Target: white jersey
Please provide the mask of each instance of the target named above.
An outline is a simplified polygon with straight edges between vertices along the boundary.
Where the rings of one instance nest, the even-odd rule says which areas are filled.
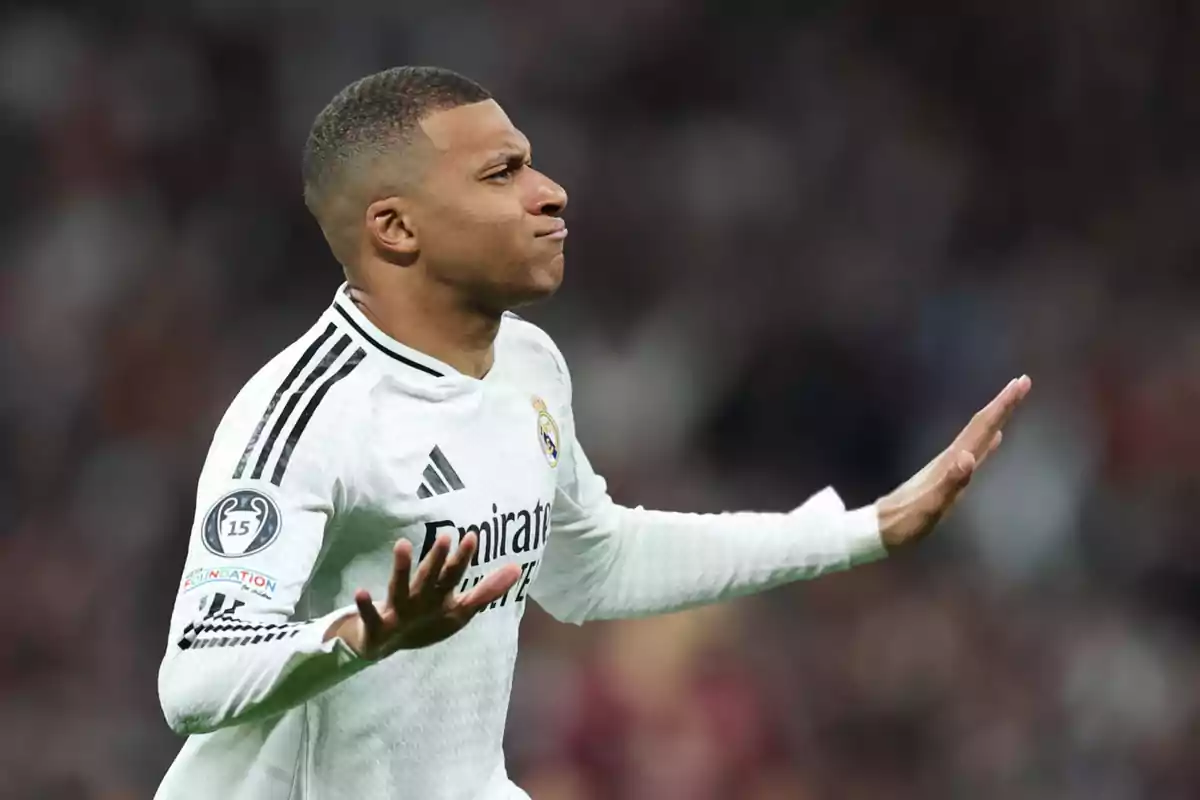
[[[636,616],[682,609],[838,569],[883,556],[874,507],[847,512],[831,489],[790,513],[691,515],[623,508],[613,502],[575,439],[569,375],[560,353],[544,331],[506,314],[496,339],[494,366],[483,380],[469,377],[382,334],[351,302],[343,289],[311,330],[266,365],[237,395],[218,428],[199,481],[195,519],[158,685],[169,725],[188,738],[155,796],[161,800],[501,799],[527,797],[507,778],[501,745],[522,616],[530,597],[563,621]],[[520,578],[511,591],[445,642],[370,662],[358,658],[341,639],[324,640],[333,622],[354,611],[353,593],[363,587],[382,599],[389,579],[394,542],[405,536],[414,546],[414,566],[440,532],[456,541],[473,530],[480,540],[462,589],[508,562],[520,565]]]

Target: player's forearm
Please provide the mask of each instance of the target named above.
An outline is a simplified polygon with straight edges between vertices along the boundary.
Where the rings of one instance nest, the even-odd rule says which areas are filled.
[[[301,704],[366,667],[370,662],[360,659],[342,640],[325,637],[333,621],[347,614],[345,608],[326,617],[304,623],[258,623],[244,619],[205,620],[188,626],[183,637],[174,642],[159,671],[159,693],[164,713],[171,728],[178,734],[203,733],[274,716]]]
[[[643,616],[674,611],[762,591],[792,581],[808,579],[882,557],[886,554],[879,536],[877,513],[873,506],[846,513],[838,497],[829,490],[790,514],[753,513],[683,514],[614,507],[606,522],[610,530],[598,535],[590,551],[572,554],[579,560],[592,562],[590,576],[575,583],[574,598],[566,600],[570,590],[564,585],[557,615],[575,621]],[[558,540],[588,547],[588,538],[556,531]],[[548,605],[555,612],[553,598]]]

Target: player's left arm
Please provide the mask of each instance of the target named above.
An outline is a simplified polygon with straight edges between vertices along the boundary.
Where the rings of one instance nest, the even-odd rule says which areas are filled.
[[[755,513],[688,514],[623,507],[613,501],[579,445],[571,416],[564,420],[559,482],[552,513],[551,536],[530,594],[557,619],[570,622],[643,616],[674,611],[765,590],[788,582],[812,578],[882,558],[891,549],[924,537],[951,507],[980,464],[1001,442],[1001,428],[1031,387],[1028,377],[1012,381],[990,404],[979,412],[948,448],[902,486],[870,506],[848,511],[834,489],[826,489],[789,513]]]

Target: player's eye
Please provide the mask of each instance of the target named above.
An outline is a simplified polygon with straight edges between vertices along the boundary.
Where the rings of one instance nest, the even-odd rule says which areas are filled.
[[[503,183],[514,177],[516,173],[527,166],[532,166],[531,161],[520,161],[514,160],[505,165],[503,168],[486,176],[485,180],[498,183]]]

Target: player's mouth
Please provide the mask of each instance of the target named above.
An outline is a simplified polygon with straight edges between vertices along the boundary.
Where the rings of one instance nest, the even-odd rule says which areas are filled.
[[[543,238],[555,240],[561,240],[566,238],[568,234],[568,230],[565,223],[562,219],[555,219],[552,226],[535,234],[537,238]]]

